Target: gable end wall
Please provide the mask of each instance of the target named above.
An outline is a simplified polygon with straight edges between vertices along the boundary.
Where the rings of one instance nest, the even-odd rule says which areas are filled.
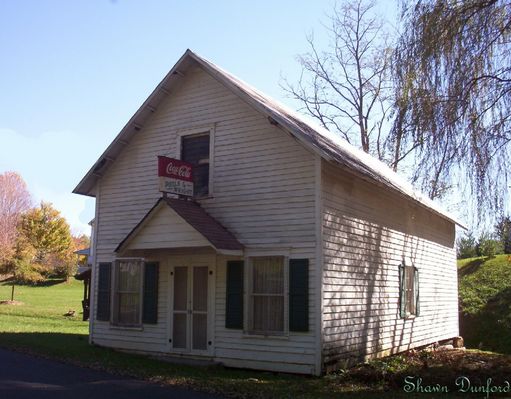
[[[114,250],[159,198],[156,157],[160,155],[177,156],[177,136],[183,129],[214,128],[213,196],[199,201],[204,209],[230,231],[247,248],[283,248],[291,257],[310,259],[310,333],[292,333],[285,339],[247,338],[241,331],[225,330],[225,259],[217,257],[215,278],[216,288],[214,311],[214,348],[213,358],[228,365],[305,373],[315,373],[316,348],[314,311],[316,270],[314,156],[283,131],[271,125],[265,116],[255,111],[213,78],[198,68],[187,70],[182,85],[167,98],[131,140],[100,181],[100,190],[97,200],[97,262],[109,262],[115,257]],[[112,328],[107,322],[93,321],[92,341],[100,345],[151,352],[169,352],[169,290],[170,285],[169,268],[163,255],[160,265],[160,274],[158,324],[144,326],[142,331]]]

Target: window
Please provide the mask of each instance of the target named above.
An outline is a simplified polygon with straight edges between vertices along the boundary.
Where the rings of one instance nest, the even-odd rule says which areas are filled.
[[[116,273],[115,278],[116,283],[115,294],[114,323],[119,325],[132,326],[136,326],[141,324],[141,301],[142,279],[142,261],[134,259],[129,260],[120,260],[115,263],[115,269]]]
[[[411,316],[419,316],[419,276],[418,269],[413,266],[400,265],[400,309],[401,317],[404,318]]]
[[[142,259],[134,258],[130,259],[119,259],[113,263],[99,263],[98,268],[98,284],[96,310],[96,321],[109,321],[118,326],[138,327],[142,324],[158,324],[158,306],[159,264],[155,262],[146,262]],[[113,302],[109,299],[113,290]]]
[[[210,195],[210,189],[209,185],[210,179],[210,132],[197,134],[181,136],[181,160],[191,163],[193,165],[194,185],[194,197],[204,197]]]
[[[278,335],[284,333],[284,329],[285,323],[284,319],[285,299],[284,257],[278,256],[271,257],[256,257],[250,258],[251,271],[250,275],[249,310],[249,328],[250,332],[268,335],[274,334]]]

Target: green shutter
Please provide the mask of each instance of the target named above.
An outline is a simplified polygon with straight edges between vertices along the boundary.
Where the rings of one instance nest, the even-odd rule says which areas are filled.
[[[142,321],[146,324],[156,324],[158,316],[158,263],[146,263],[144,269],[143,303]]]
[[[400,293],[399,297],[400,317],[405,319],[406,315],[406,288],[405,267],[402,263],[399,267],[399,279]]]
[[[420,310],[419,291],[419,271],[415,266],[414,268],[414,282],[415,302],[415,312],[416,316],[420,316]]]
[[[289,264],[289,330],[294,331],[305,332],[309,330],[309,297],[308,293],[309,289],[309,280],[308,276],[309,272],[309,259],[290,259]]]
[[[110,321],[110,309],[111,287],[111,275],[112,263],[100,263],[98,270],[98,283],[97,306],[97,320],[102,321]]]
[[[226,298],[226,308],[225,327],[232,329],[243,329],[243,299],[244,261],[228,261],[227,264]]]

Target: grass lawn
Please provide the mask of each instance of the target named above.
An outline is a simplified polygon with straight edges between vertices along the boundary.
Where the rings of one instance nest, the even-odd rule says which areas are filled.
[[[467,394],[455,393],[454,380],[461,375],[468,375],[474,378],[481,378],[486,375],[498,378],[511,375],[511,357],[471,351],[469,355],[461,352],[439,353],[419,353],[396,356],[356,367],[350,370],[318,378],[266,372],[258,372],[225,368],[221,366],[195,367],[172,364],[147,357],[124,353],[88,345],[87,339],[88,323],[81,320],[82,283],[73,280],[69,283],[62,282],[39,287],[17,286],[15,299],[25,304],[19,305],[0,305],[0,346],[81,365],[145,379],[160,383],[217,393],[225,397],[240,398],[328,398],[336,397],[351,398],[412,398],[419,397],[428,398],[467,397]],[[407,393],[403,391],[403,382],[406,375],[424,379],[424,384],[447,384],[451,393]],[[0,300],[10,299],[10,285],[0,282]],[[76,317],[64,317],[67,310],[76,310]]]
[[[477,348],[511,354],[511,263],[508,259],[508,255],[499,255],[492,259],[480,258],[465,259],[458,261],[460,308],[461,308],[460,327],[461,334],[464,338],[468,347]]]

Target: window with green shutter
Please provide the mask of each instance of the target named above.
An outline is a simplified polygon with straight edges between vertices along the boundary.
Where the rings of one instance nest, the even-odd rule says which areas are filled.
[[[151,263],[145,263],[144,272],[143,301],[142,322],[146,324],[156,324],[158,319],[158,277],[159,267],[158,263],[153,262]]]
[[[226,306],[225,327],[232,329],[243,329],[243,325],[244,315],[243,311],[244,307],[243,301],[244,291],[244,261],[228,261],[227,264],[226,289]]]
[[[401,318],[406,318],[412,316],[418,316],[420,312],[419,299],[419,272],[417,268],[413,266],[407,266],[403,264],[399,266],[400,292],[400,302],[399,300],[400,314]]]
[[[112,263],[100,263],[98,267],[98,281],[97,304],[97,312],[96,319],[100,321],[110,321],[110,309],[111,287],[111,275]]]

